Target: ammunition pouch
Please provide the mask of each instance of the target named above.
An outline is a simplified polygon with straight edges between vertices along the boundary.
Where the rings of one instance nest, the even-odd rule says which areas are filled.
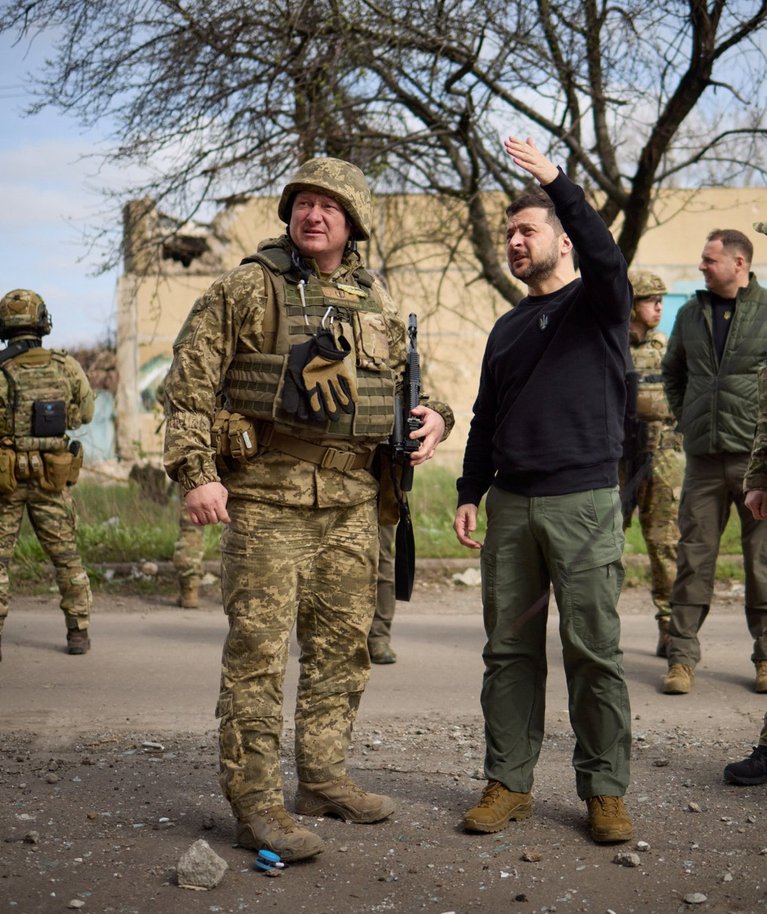
[[[47,491],[59,492],[63,491],[69,481],[71,468],[74,456],[68,451],[62,452],[45,452],[41,454],[43,466],[43,472],[39,479],[40,488]]]
[[[211,444],[215,451],[217,460],[221,458],[230,458],[240,463],[245,463],[257,453],[258,445],[255,425],[253,421],[238,413],[233,413],[221,408],[217,413],[211,428]]]
[[[15,473],[16,455],[14,450],[9,448],[0,447],[0,495],[11,494],[16,488],[16,478]]]
[[[59,437],[65,434],[67,426],[67,408],[64,400],[35,400],[32,404],[32,423],[31,432],[33,437],[45,438],[52,437]]]

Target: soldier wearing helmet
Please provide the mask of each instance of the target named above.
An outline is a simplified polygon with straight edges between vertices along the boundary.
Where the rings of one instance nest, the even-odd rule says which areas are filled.
[[[301,670],[295,714],[298,813],[364,823],[386,819],[395,808],[388,797],[367,792],[350,780],[345,767],[352,727],[370,670],[367,637],[375,607],[378,525],[376,465],[393,424],[395,388],[406,357],[405,328],[388,294],[365,268],[356,243],[370,238],[372,215],[370,192],[362,171],[350,163],[329,157],[306,162],[282,191],[277,211],[288,227],[282,236],[262,242],[257,252],[217,280],[194,305],[174,345],[174,358],[165,387],[166,428],[165,465],[170,476],[181,484],[191,519],[197,524],[226,523],[222,544],[222,592],[229,621],[217,714],[220,720],[220,782],[237,820],[237,842],[251,849],[271,848],[287,861],[313,857],[325,846],[315,831],[301,827],[285,810],[280,761],[283,680],[293,624],[297,624]],[[411,463],[428,460],[453,423],[447,406],[429,402],[412,410],[424,423],[412,436],[421,441]]]
[[[678,503],[684,471],[684,461],[681,438],[674,428],[675,424],[663,390],[661,374],[661,361],[666,350],[667,336],[657,328],[662,316],[662,299],[667,290],[660,277],[646,270],[633,270],[628,273],[634,296],[629,330],[630,356],[637,374],[636,417],[643,427],[646,452],[642,459],[639,473],[626,461],[621,462],[621,484],[624,495],[624,505],[636,505],[650,563],[652,596],[658,628],[657,656],[665,658],[668,645],[668,628],[671,611],[669,599],[676,570]],[[624,528],[631,524],[631,512],[624,519]]]
[[[0,353],[0,635],[9,609],[9,567],[25,508],[37,537],[54,566],[66,625],[68,654],[81,655],[90,649],[89,626],[92,599],[89,581],[78,553],[75,535],[75,508],[68,488],[76,482],[82,460],[82,447],[78,441],[70,441],[66,432],[92,421],[95,397],[79,363],[63,351],[43,348],[41,338],[51,332],[52,322],[43,299],[32,290],[16,289],[0,298],[0,338],[9,344]]]

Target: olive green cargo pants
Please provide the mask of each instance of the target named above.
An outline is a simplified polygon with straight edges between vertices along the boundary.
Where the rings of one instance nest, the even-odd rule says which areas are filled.
[[[629,781],[631,733],[629,700],[623,673],[619,618],[616,607],[623,579],[621,556],[623,544],[622,519],[618,489],[605,488],[565,495],[527,498],[493,487],[487,497],[488,529],[481,556],[484,621],[487,641],[483,654],[485,669],[481,698],[485,721],[486,746],[485,775],[516,792],[530,792],[544,734],[546,673],[546,631],[550,585],[553,589],[559,611],[559,628],[569,700],[569,713],[576,740],[573,756],[578,796],[584,799],[596,795],[623,796]]]
[[[246,819],[261,808],[284,803],[280,755],[284,677],[294,624],[300,650],[300,670],[295,716],[296,765],[300,781],[323,782],[343,776],[354,720],[371,669],[366,640],[374,611],[378,549],[378,531],[375,500],[349,507],[307,508],[255,502],[231,498],[227,507],[231,520],[222,537],[222,592],[230,629],[223,648],[221,690],[216,713],[220,720],[220,782],[238,820]]]

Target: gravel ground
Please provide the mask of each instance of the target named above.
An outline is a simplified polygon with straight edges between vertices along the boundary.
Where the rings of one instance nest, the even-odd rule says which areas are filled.
[[[479,714],[453,715],[447,706],[441,714],[391,714],[382,722],[360,719],[349,769],[366,788],[393,795],[399,806],[389,821],[371,826],[349,825],[333,819],[304,820],[326,840],[327,850],[315,860],[288,867],[275,879],[253,870],[253,854],[235,846],[229,809],[217,790],[216,731],[160,734],[119,729],[94,735],[50,738],[42,726],[0,730],[0,913],[33,914],[81,909],[86,914],[183,914],[276,911],[286,914],[361,914],[365,912],[464,914],[477,910],[529,914],[573,912],[659,914],[682,911],[761,914],[767,911],[767,785],[743,789],[722,783],[722,766],[748,752],[748,745],[733,746],[729,732],[716,724],[686,729],[681,711],[673,721],[642,729],[642,720],[635,721],[632,785],[627,801],[635,823],[635,839],[621,846],[596,846],[587,836],[584,805],[576,798],[571,764],[572,734],[564,722],[549,728],[537,772],[535,816],[491,836],[466,835],[459,829],[462,812],[480,796],[483,738]],[[208,891],[190,891],[177,885],[176,866],[182,854],[201,838],[229,865],[219,885]],[[420,586],[439,613],[456,602],[450,588],[425,579]],[[284,768],[289,798],[295,785],[288,727]],[[636,611],[647,595],[627,594],[626,612]],[[732,687],[734,705],[743,690]]]

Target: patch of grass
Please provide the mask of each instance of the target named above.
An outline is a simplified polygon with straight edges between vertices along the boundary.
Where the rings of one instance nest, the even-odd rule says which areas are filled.
[[[84,562],[97,580],[99,575],[92,569],[103,563],[133,563],[171,560],[177,535],[179,505],[175,492],[166,504],[159,504],[144,496],[139,486],[132,482],[103,484],[84,482],[75,487],[73,494],[78,513],[78,542]],[[469,558],[478,555],[458,544],[452,528],[456,502],[455,471],[437,463],[416,470],[413,490],[409,498],[415,531],[417,555],[422,558]],[[16,580],[34,581],[39,578],[46,557],[25,517],[14,555],[14,576]],[[721,556],[741,555],[738,515],[733,511],[722,539]],[[626,554],[646,555],[646,548],[636,517],[626,534]],[[205,558],[215,559],[218,555],[221,526],[205,527]],[[742,568],[726,559],[718,564],[718,578],[742,580]],[[639,568],[630,570],[627,583],[646,583],[646,573]],[[480,508],[476,537],[483,541],[486,529],[485,512]]]

